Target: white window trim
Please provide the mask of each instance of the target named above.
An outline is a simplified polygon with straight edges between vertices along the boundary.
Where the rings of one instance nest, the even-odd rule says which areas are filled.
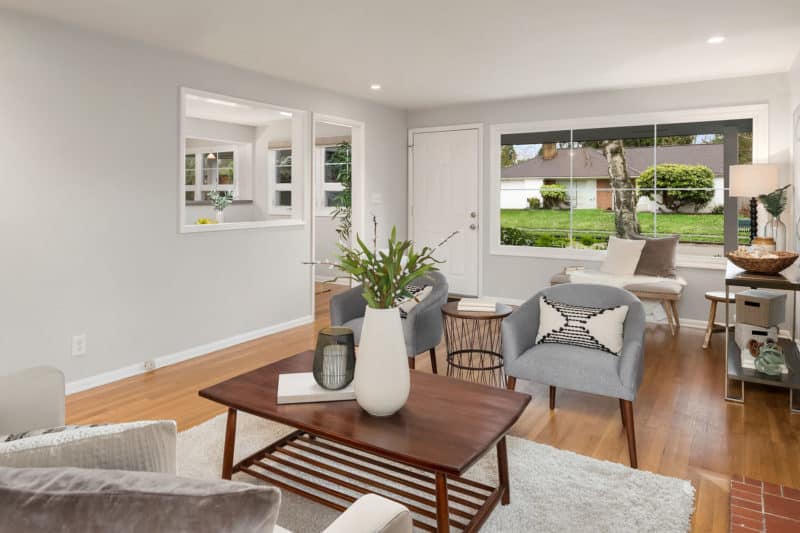
[[[564,248],[551,248],[503,245],[500,241],[501,149],[501,138],[503,134],[611,127],[689,122],[698,122],[720,120],[753,119],[753,163],[767,163],[769,156],[768,103],[740,106],[707,108],[570,119],[498,124],[491,125],[489,138],[490,146],[490,255],[550,258],[590,261],[603,261],[607,255],[605,251]],[[726,261],[725,257],[707,257],[678,254],[677,266],[688,268],[725,269]]]
[[[180,86],[178,97],[179,104],[178,153],[177,197],[178,203],[176,215],[177,233],[184,234],[233,230],[302,227],[311,222],[311,206],[310,197],[314,194],[311,180],[312,156],[310,141],[301,143],[300,154],[294,154],[293,160],[300,163],[292,169],[300,168],[298,172],[293,172],[293,182],[297,180],[296,192],[298,197],[296,205],[298,209],[287,219],[260,220],[243,222],[228,222],[217,224],[188,224],[184,221],[186,217],[185,186],[185,143],[187,138],[185,120],[186,98],[188,94],[224,99],[248,105],[254,105],[289,112],[302,119],[298,138],[311,139],[312,124],[311,119],[313,113],[309,110],[274,105],[252,100],[248,100],[227,95]]]
[[[339,192],[344,190],[343,184],[337,182],[331,183],[325,182],[325,169],[326,165],[325,158],[325,149],[337,146],[335,145],[320,145],[315,148],[314,184],[318,193],[316,196],[316,206],[315,213],[317,217],[332,217],[337,207],[325,206],[326,196],[325,192]]]
[[[185,186],[185,192],[194,192],[195,196],[193,201],[202,201],[202,192],[210,191],[215,188],[220,191],[231,191],[238,192],[239,186],[239,182],[240,156],[236,145],[211,145],[207,146],[194,147],[186,151],[185,155],[195,154],[195,186]],[[202,183],[202,179],[205,167],[205,160],[202,154],[212,152],[216,153],[223,152],[233,152],[234,183],[231,185],[224,185],[214,184],[206,185]],[[246,200],[251,200],[251,198],[240,198]]]
[[[284,148],[272,148],[268,149],[268,189],[267,212],[271,215],[292,215],[292,206],[279,206],[274,203],[276,193],[280,191],[287,191],[292,192],[293,188],[294,175],[292,174],[291,179],[289,183],[277,183],[276,152],[288,150],[292,151],[291,147]],[[294,152],[291,156],[294,157]],[[294,204],[294,197],[292,201]]]

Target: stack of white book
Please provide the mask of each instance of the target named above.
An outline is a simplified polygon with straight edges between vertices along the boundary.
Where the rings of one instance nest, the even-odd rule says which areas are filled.
[[[464,298],[459,301],[457,311],[476,312],[496,312],[496,301],[494,300],[483,298]]]

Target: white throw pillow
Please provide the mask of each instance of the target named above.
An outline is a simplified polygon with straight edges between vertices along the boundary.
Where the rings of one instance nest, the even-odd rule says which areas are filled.
[[[647,241],[645,240],[622,239],[611,236],[608,243],[606,259],[600,267],[600,271],[608,274],[619,275],[634,275],[641,256],[644,247]]]
[[[627,304],[608,309],[573,305],[551,301],[545,297],[541,297],[540,305],[539,328],[536,339],[536,344],[549,343],[573,345],[602,351],[618,355],[623,348],[623,328],[628,309]]]
[[[171,420],[161,421],[144,421],[94,426],[76,426],[28,432],[21,438],[0,443],[0,466],[13,467],[70,467],[159,472],[176,474],[176,423]]]

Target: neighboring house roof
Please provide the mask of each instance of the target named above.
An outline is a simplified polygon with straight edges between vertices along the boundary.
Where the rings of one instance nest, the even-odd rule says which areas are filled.
[[[704,165],[710,168],[717,177],[723,176],[724,148],[723,144],[693,144],[658,147],[657,154],[659,163],[674,163],[692,165]],[[546,160],[539,156],[502,169],[501,179],[518,178],[568,178],[570,174],[570,161],[569,150],[559,150],[553,159]],[[579,177],[608,178],[608,163],[601,150],[592,148],[580,148],[573,151],[573,176]],[[624,149],[630,176],[636,177],[653,163],[653,147],[633,147]]]

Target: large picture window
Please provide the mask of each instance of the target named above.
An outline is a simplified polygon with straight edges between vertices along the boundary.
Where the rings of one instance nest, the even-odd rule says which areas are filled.
[[[499,231],[493,234],[501,247],[556,248],[575,250],[604,250],[611,235],[680,236],[679,255],[684,256],[721,257],[725,249],[735,248],[738,243],[746,243],[749,230],[746,199],[730,198],[727,193],[728,167],[733,164],[753,162],[753,118],[666,123],[645,123],[617,127],[569,128],[541,131],[518,131],[499,134],[499,156],[494,159],[499,165]]]

